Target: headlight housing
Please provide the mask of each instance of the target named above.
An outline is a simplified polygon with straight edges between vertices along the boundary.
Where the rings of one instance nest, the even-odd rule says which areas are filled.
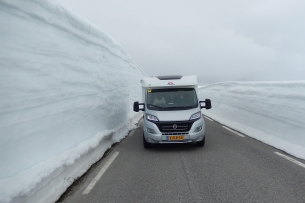
[[[150,121],[159,121],[157,117],[149,114],[146,114],[146,119]]]
[[[195,120],[200,118],[201,116],[201,112],[200,111],[192,115],[191,116],[189,120]]]

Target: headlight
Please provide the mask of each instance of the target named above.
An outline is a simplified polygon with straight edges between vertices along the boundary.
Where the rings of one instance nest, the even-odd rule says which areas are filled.
[[[191,116],[189,120],[193,120],[198,119],[201,117],[201,112],[200,111],[196,113]]]
[[[149,114],[146,114],[146,119],[150,121],[159,121],[157,117],[154,116]]]

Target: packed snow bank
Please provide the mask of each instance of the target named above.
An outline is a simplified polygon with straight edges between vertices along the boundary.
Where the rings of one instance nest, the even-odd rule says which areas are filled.
[[[145,74],[137,65],[133,63],[124,50],[116,41],[99,29],[85,20],[77,16],[55,2],[50,0],[14,0],[0,0],[0,70],[0,181],[0,202],[54,202],[76,178],[85,172],[91,164],[98,160],[113,143],[123,138],[135,125],[134,116],[141,116],[132,113],[132,101],[141,99],[140,80]]]
[[[210,98],[212,102],[212,108],[208,111],[201,111],[206,115],[230,127],[282,150],[295,156],[300,158],[305,159],[305,80],[298,82],[228,82],[209,85],[199,88],[199,94],[201,99]]]

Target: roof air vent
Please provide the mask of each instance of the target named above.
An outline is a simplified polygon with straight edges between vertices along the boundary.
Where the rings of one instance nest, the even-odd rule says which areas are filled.
[[[167,75],[165,76],[155,76],[160,80],[178,80],[182,78],[184,76],[180,75]]]

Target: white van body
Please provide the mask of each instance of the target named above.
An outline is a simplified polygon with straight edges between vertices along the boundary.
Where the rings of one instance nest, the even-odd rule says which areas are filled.
[[[140,104],[137,102],[134,103],[134,110],[136,111],[143,110],[143,143],[145,148],[149,147],[153,144],[176,143],[196,143],[200,146],[203,146],[205,142],[205,124],[201,112],[201,108],[211,108],[210,100],[198,101],[198,87],[197,76],[192,75],[190,76],[166,76],[146,77],[141,80],[142,86],[142,98],[144,102]],[[205,102],[207,106],[201,106],[201,102]],[[143,109],[139,109],[139,105],[143,105]]]

